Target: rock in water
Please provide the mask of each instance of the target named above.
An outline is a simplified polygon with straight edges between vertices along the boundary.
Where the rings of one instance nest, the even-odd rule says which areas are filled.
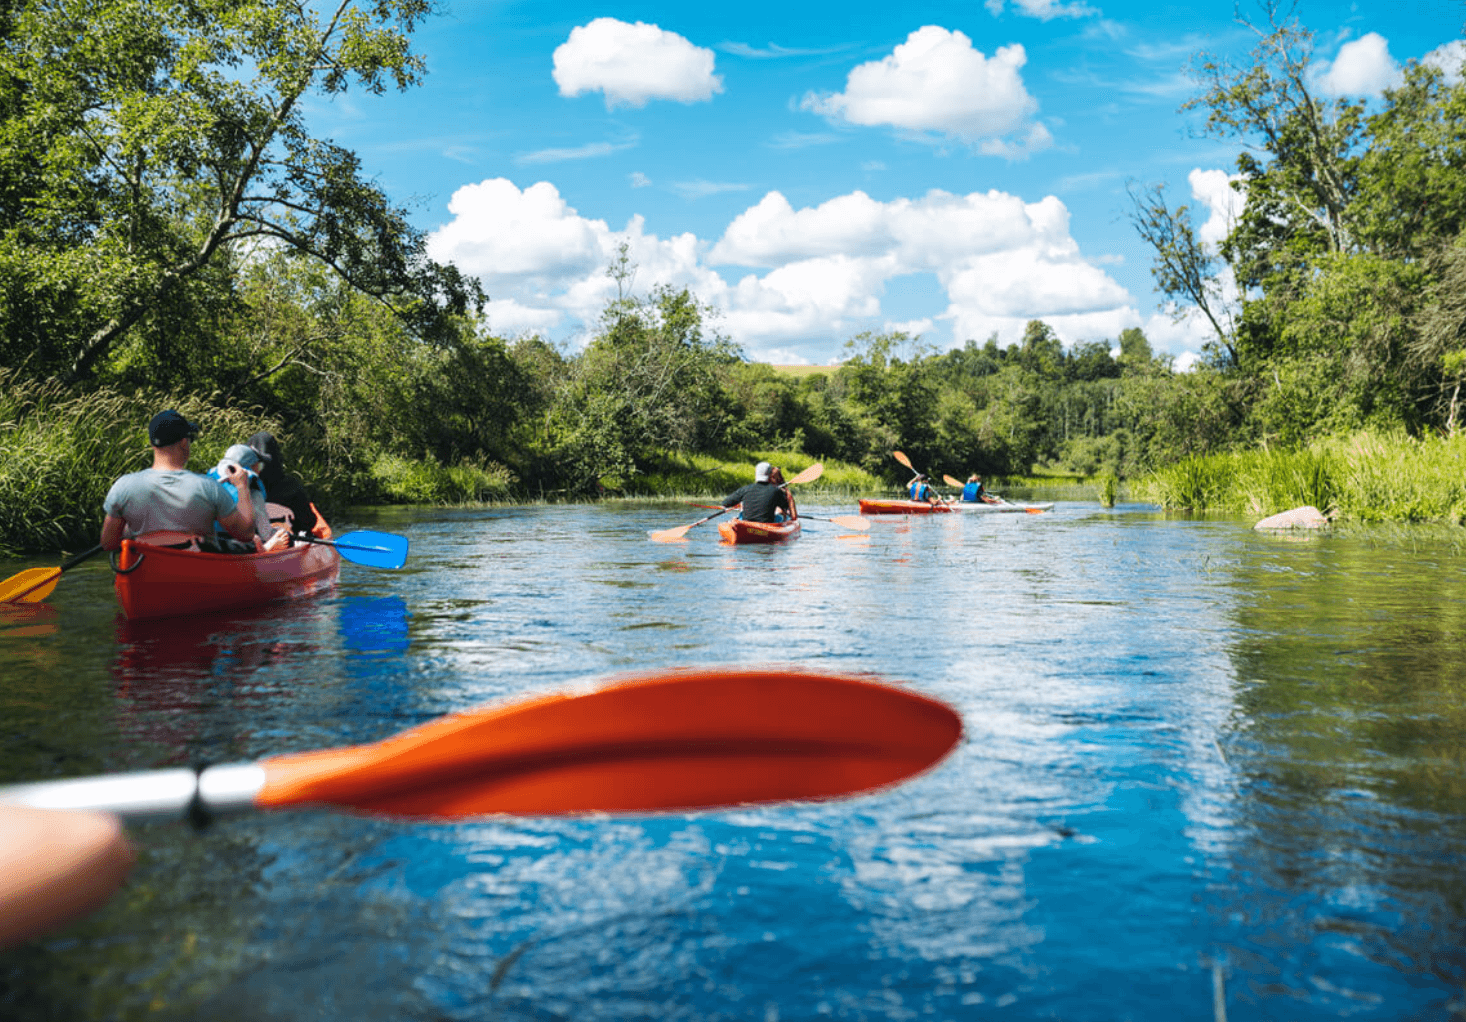
[[[1257,522],[1254,528],[1258,530],[1279,529],[1317,529],[1326,527],[1330,524],[1329,519],[1314,506],[1303,506],[1274,515]]]

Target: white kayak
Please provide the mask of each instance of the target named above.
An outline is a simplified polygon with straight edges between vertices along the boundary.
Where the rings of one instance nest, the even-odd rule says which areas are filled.
[[[968,502],[959,500],[953,501],[947,505],[955,511],[986,513],[1021,512],[1038,513],[1050,510],[1055,505],[1051,502],[1045,503],[1035,503],[1015,502],[999,499],[998,503],[990,503],[979,501]]]

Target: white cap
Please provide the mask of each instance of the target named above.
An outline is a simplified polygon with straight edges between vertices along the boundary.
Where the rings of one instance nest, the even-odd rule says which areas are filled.
[[[225,453],[224,458],[238,464],[243,468],[258,472],[259,465],[269,460],[268,456],[245,444],[236,444],[230,446]]]
[[[771,477],[772,467],[770,463],[766,462],[759,462],[755,468],[755,482],[765,482],[770,481]]]

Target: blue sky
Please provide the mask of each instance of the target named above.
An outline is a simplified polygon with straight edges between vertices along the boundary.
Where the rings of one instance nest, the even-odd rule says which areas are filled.
[[[639,294],[659,284],[688,287],[721,311],[715,325],[758,361],[823,364],[840,359],[845,341],[862,330],[905,329],[940,349],[991,336],[1012,343],[1030,318],[1049,321],[1067,342],[1107,339],[1134,325],[1185,366],[1207,336],[1196,321],[1174,322],[1153,290],[1149,254],[1127,221],[1126,184],[1165,183],[1172,202],[1192,202],[1212,239],[1224,228],[1235,149],[1198,135],[1199,122],[1177,110],[1196,90],[1184,71],[1202,49],[1243,61],[1255,38],[1224,1],[1181,5],[1090,0],[973,0],[967,3],[804,4],[540,3],[448,1],[414,38],[430,69],[423,85],[402,94],[348,97],[309,111],[316,129],[359,152],[369,173],[432,234],[431,252],[481,277],[490,295],[489,329],[510,338],[533,332],[572,349],[583,343],[614,287],[604,271],[622,240],[630,244]],[[1461,63],[1466,2],[1418,0],[1408,3],[1300,4],[1296,13],[1316,33],[1317,87],[1324,94],[1376,95],[1409,59]]]

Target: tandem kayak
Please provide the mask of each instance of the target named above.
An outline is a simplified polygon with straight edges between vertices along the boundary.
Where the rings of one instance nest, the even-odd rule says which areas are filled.
[[[718,529],[723,542],[733,544],[779,543],[792,539],[800,534],[801,524],[798,518],[783,522],[775,523],[752,522],[739,519],[720,523]]]
[[[863,515],[926,514],[951,512],[951,506],[944,504],[932,504],[927,502],[895,499],[876,499],[859,499],[859,511]]]
[[[954,510],[983,513],[1022,512],[1036,513],[1051,510],[1054,506],[1053,502],[1041,503],[1009,502],[1003,499],[996,503],[990,503],[978,501],[955,501],[949,506]]]
[[[336,584],[341,557],[333,546],[303,542],[274,551],[248,554],[220,554],[160,545],[177,540],[179,533],[164,533],[124,540],[120,552],[113,555],[114,587],[127,619],[136,620],[242,608],[308,595]],[[317,538],[331,539],[331,530],[322,519],[314,531]]]

